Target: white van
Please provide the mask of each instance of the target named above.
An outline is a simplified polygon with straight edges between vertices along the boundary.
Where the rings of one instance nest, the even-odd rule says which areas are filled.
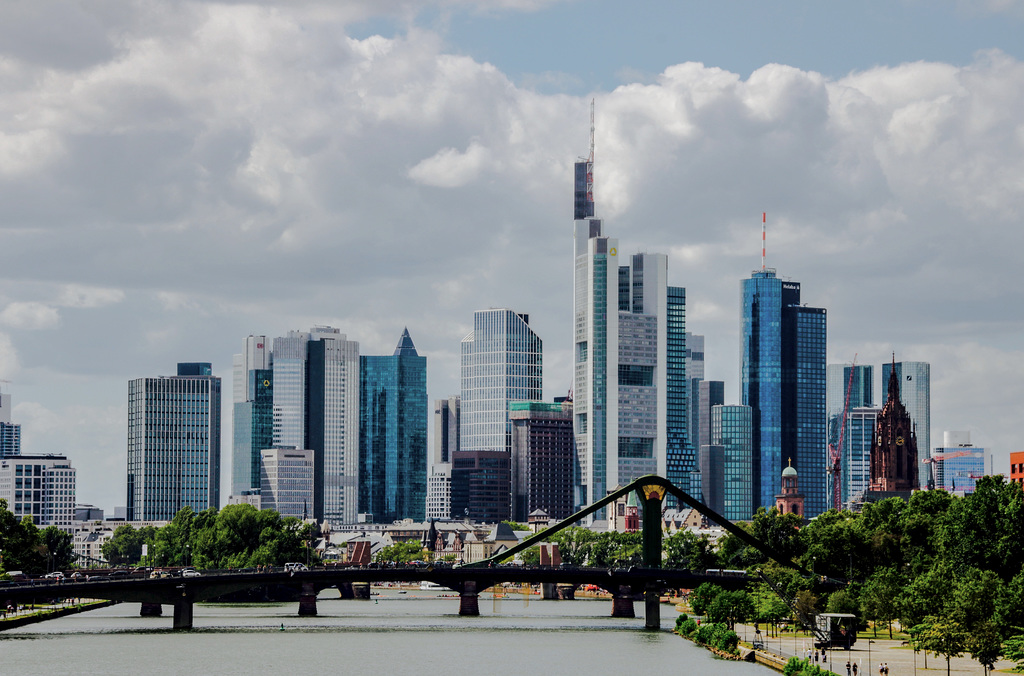
[[[290,562],[285,564],[284,568],[286,572],[303,571],[308,571],[308,568],[305,564],[296,562]]]

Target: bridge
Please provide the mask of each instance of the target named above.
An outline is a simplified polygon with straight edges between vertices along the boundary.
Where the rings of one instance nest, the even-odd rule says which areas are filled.
[[[338,587],[344,597],[354,583],[430,581],[459,593],[461,615],[479,615],[478,594],[498,583],[594,585],[612,594],[612,616],[634,617],[633,599],[643,594],[647,629],[660,629],[660,594],[667,589],[691,589],[707,581],[728,588],[741,589],[756,578],[662,568],[662,500],[670,493],[777,562],[810,575],[805,569],[772,551],[769,547],[659,476],[649,475],[633,482],[545,530],[488,559],[458,567],[440,565],[341,567],[300,571],[240,572],[224,571],[189,577],[12,584],[0,587],[0,603],[8,600],[22,602],[48,598],[92,598],[142,603],[142,614],[160,615],[162,605],[174,606],[173,628],[186,630],[193,626],[193,603],[260,586],[275,585],[291,586],[300,592],[299,616],[316,615],[316,596],[323,588]],[[643,565],[626,568],[566,567],[529,567],[501,564],[505,560],[571,526],[631,491],[635,491],[643,507]]]

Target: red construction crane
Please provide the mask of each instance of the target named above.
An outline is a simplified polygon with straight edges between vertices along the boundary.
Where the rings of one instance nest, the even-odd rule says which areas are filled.
[[[831,465],[829,471],[832,475],[833,487],[833,501],[832,506],[837,510],[841,508],[841,464],[843,444],[851,391],[857,355],[855,354],[851,368],[845,395],[844,408],[842,414],[842,420],[840,434],[837,445],[829,444],[828,448]]]

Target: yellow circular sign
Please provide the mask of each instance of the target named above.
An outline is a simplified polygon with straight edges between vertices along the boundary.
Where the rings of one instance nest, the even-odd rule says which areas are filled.
[[[270,382],[267,378],[263,382],[264,387],[269,387],[271,383]]]
[[[617,255],[617,250],[615,247],[611,247],[609,251],[610,255],[614,256]]]

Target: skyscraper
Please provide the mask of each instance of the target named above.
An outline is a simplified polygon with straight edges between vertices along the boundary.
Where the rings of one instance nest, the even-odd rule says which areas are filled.
[[[360,356],[359,493],[359,512],[373,515],[374,522],[387,523],[406,518],[422,521],[425,517],[427,490],[427,423],[426,358],[418,355],[409,332],[405,329],[392,356]]]
[[[696,455],[689,437],[688,390],[690,385],[686,372],[685,289],[667,286],[668,260],[664,254],[635,254],[626,261],[619,257],[618,240],[604,235],[602,220],[593,217],[593,152],[588,160],[576,164],[574,206],[574,426],[577,453],[575,506],[586,505],[605,496],[608,491],[643,474],[656,473],[691,491],[690,478],[697,469]],[[604,518],[602,510],[593,518]]]
[[[538,509],[545,511],[551,519],[561,520],[573,514],[572,493],[574,456],[572,425],[572,404],[568,402],[555,403],[539,402],[512,402],[509,407],[513,431],[512,466],[512,519],[525,524],[532,512]]]
[[[451,396],[445,399],[437,399],[434,403],[434,440],[432,464],[439,464],[450,463],[453,452],[459,450],[459,432],[461,409],[460,396]]]
[[[826,310],[800,305],[800,283],[779,280],[772,268],[761,268],[741,283],[741,401],[752,408],[754,460],[753,476],[754,506],[772,507],[784,464],[790,460],[799,472],[801,492],[805,495],[806,515],[809,519],[825,509],[826,469]]]
[[[234,355],[233,366],[233,409],[232,477],[231,490],[232,495],[241,495],[244,491],[261,488],[261,451],[273,447],[273,374],[271,368],[271,347],[264,336],[249,335],[244,341],[242,353]]]
[[[970,439],[970,431],[943,431],[943,445],[932,450],[929,466],[933,467],[934,487],[953,494],[962,495],[973,493],[978,479],[992,472],[991,468],[986,460],[985,449],[973,446]]]
[[[828,364],[827,369],[827,413],[828,445],[838,448],[840,455],[840,471],[838,479],[830,479],[840,481],[841,505],[831,505],[833,493],[830,485],[827,494],[829,507],[842,508],[855,495],[867,489],[869,479],[868,466],[871,441],[871,432],[874,426],[874,416],[864,410],[874,410],[874,392],[873,365]],[[840,437],[843,433],[843,413],[848,391],[849,397],[842,448],[839,448]],[[854,432],[853,423],[856,415],[859,427]],[[868,415],[872,419],[864,426]],[[829,469],[833,459],[828,458]]]
[[[689,418],[689,440],[692,447],[698,450],[702,443],[707,443],[707,439],[701,440],[699,432],[700,419],[699,414],[699,393],[700,383],[705,377],[705,339],[703,335],[686,332],[685,368],[689,384],[687,395],[687,410]]]
[[[11,395],[0,393],[0,458],[18,455],[20,455],[21,451],[20,441],[21,439],[21,426],[11,422]]]
[[[752,444],[752,409],[747,405],[717,405],[712,408],[711,436],[712,448],[720,446],[722,455],[722,516],[732,521],[749,520],[756,507],[752,502],[753,493],[752,474],[754,448]]]
[[[210,362],[178,363],[177,376],[139,378],[128,382],[127,520],[169,520],[182,508],[187,506],[198,512],[210,507],[220,507],[220,455],[221,379],[212,375]]]
[[[314,469],[313,451],[306,449],[279,448],[270,448],[261,450],[261,463],[260,508],[276,510],[283,517],[308,518],[311,510],[313,501]]]
[[[930,456],[930,364],[926,362],[915,362],[905,361],[882,365],[882,381],[888,383],[890,371],[895,367],[899,385],[899,398],[909,414],[917,436],[918,462],[918,485],[923,488],[929,485],[930,471],[924,460]]]
[[[509,421],[509,401],[538,401],[542,399],[542,340],[529,326],[529,316],[506,309],[491,309],[474,312],[474,328],[461,342],[461,402],[459,444],[460,451],[473,450],[499,450],[511,453],[511,425]]]
[[[26,516],[30,516],[37,527],[54,525],[68,532],[72,532],[72,522],[75,518],[76,490],[76,471],[66,457],[58,455],[17,455],[0,459],[0,499],[7,500],[7,507],[19,521]]]
[[[314,490],[312,517],[336,524],[355,523],[358,511],[359,443],[359,345],[333,327],[315,327],[308,332],[291,331],[284,337],[275,338],[273,344],[274,446],[313,450],[314,454]]]

